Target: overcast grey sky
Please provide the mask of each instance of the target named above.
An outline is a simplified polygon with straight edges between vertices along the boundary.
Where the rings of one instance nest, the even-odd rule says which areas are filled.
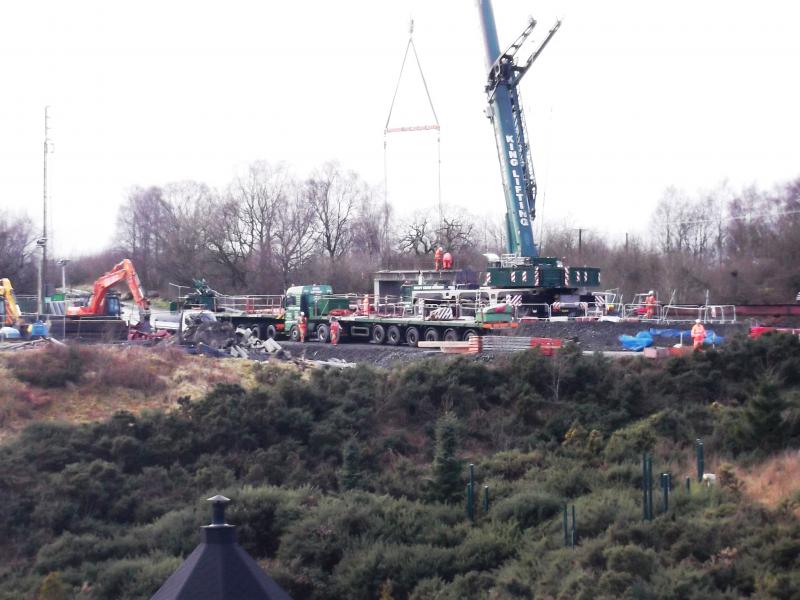
[[[43,108],[49,104],[55,153],[50,157],[54,238],[59,256],[97,249],[111,241],[117,206],[128,188],[193,178],[221,188],[252,160],[286,161],[299,176],[332,158],[379,186],[384,178],[383,130],[408,35],[409,16],[416,22],[414,38],[441,126],[442,192],[443,202],[482,214],[501,214],[504,206],[491,126],[483,115],[485,67],[477,10],[472,0],[411,1],[228,1],[53,2],[4,2],[0,9],[0,208],[29,212],[40,220]],[[565,19],[562,27],[522,84],[536,172],[546,204],[539,217],[619,235],[645,230],[651,209],[669,184],[694,192],[712,187],[727,178],[734,188],[754,183],[765,188],[800,175],[800,87],[797,76],[800,59],[800,3],[677,0],[669,3],[493,0],[501,44],[511,43],[532,16],[539,21],[536,38],[540,40],[558,16]],[[435,203],[436,141],[432,134],[396,134],[388,142],[389,198],[403,210]],[[401,85],[396,126],[430,120],[426,103],[414,77]]]

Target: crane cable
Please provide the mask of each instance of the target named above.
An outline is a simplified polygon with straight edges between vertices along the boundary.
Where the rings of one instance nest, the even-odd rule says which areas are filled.
[[[414,22],[412,18],[409,28],[409,37],[386,122],[384,130],[384,202],[388,202],[388,182],[387,149],[388,134],[393,133],[426,131],[433,130],[437,131],[437,177],[439,222],[440,228],[443,220],[441,193],[441,131],[438,119],[421,65],[413,39]],[[433,117],[433,124],[416,125],[391,128],[389,127],[396,99],[410,48],[413,53]]]

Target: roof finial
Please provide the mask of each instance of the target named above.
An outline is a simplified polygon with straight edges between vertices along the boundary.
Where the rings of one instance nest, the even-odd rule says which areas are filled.
[[[225,517],[225,510],[226,504],[230,502],[230,499],[221,495],[216,495],[206,500],[212,503],[213,510],[211,526],[226,526]]]

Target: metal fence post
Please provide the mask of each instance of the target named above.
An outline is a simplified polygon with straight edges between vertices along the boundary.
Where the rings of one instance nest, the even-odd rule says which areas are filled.
[[[574,549],[576,545],[577,540],[576,517],[576,511],[574,503],[572,509],[572,533],[571,537],[572,547]]]
[[[696,454],[697,472],[697,476],[698,482],[702,482],[704,473],[704,448],[703,443],[699,437],[696,441]]]
[[[489,513],[490,501],[489,487],[488,485],[484,485],[484,499],[483,501],[484,513]]]
[[[647,519],[652,521],[653,517],[653,505],[652,490],[653,486],[652,471],[652,458],[649,454],[646,456],[647,470],[647,482],[646,486],[648,513]]]
[[[648,518],[647,486],[647,457],[646,453],[643,453],[642,458],[642,491],[643,505],[642,503],[643,511],[643,519],[647,520]]]

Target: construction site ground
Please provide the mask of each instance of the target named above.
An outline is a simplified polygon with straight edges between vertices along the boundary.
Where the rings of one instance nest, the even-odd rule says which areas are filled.
[[[622,334],[631,335],[654,328],[688,329],[690,325],[685,323],[667,324],[592,322],[554,322],[538,321],[523,324],[507,335],[556,338],[574,341],[582,350],[595,352],[600,351],[618,356],[637,355],[633,352],[624,352],[618,338]],[[304,357],[311,360],[323,360],[340,359],[348,362],[369,363],[382,368],[417,360],[444,356],[437,350],[422,349],[405,346],[377,345],[365,342],[342,343],[338,345],[325,344],[312,340],[303,343],[280,340],[280,346],[296,357]],[[708,325],[707,327],[723,337],[748,332],[749,324]],[[672,346],[679,342],[679,338],[655,336],[655,346]],[[490,359],[494,356],[484,352],[483,359]],[[684,341],[685,346],[690,343],[688,336]]]

